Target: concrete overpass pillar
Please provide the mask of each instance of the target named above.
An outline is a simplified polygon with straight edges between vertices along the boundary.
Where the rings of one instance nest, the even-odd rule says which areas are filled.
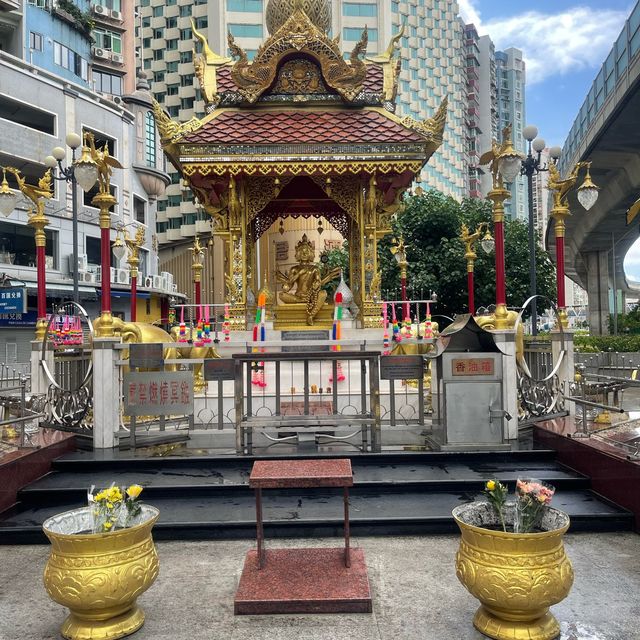
[[[587,271],[588,316],[591,333],[595,335],[607,335],[609,331],[609,263],[607,251],[593,251],[584,254]]]

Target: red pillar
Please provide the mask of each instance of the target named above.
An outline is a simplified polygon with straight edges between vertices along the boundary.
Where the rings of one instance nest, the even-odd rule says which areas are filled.
[[[101,298],[101,311],[111,313],[111,298],[110,279],[111,257],[110,228],[101,227],[101,287],[102,291]]]
[[[133,275],[131,278],[131,306],[130,313],[132,322],[136,322],[137,310],[137,275]]]
[[[194,301],[196,305],[200,305],[201,303],[201,283],[199,280],[195,280],[197,281],[194,281]]]
[[[556,270],[557,284],[557,304],[559,310],[564,310],[566,305],[565,300],[565,284],[564,261],[565,256],[564,235],[556,236],[555,242],[556,248],[556,258],[557,266]]]
[[[494,221],[495,253],[496,281],[496,307],[499,305],[506,305],[506,287],[505,264],[504,239],[504,220]]]
[[[37,315],[38,321],[44,320],[46,322],[47,309],[46,298],[46,268],[45,245],[40,246],[36,246],[37,287]]]
[[[468,295],[468,301],[469,313],[474,316],[475,313],[474,288],[474,273],[471,269],[467,273]]]

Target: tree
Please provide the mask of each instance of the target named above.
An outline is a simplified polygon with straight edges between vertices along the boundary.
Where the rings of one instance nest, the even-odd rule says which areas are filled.
[[[323,275],[328,272],[336,268],[342,269],[344,280],[349,282],[349,253],[348,242],[345,240],[340,248],[325,250],[320,254],[320,261],[322,265],[322,271]],[[339,276],[324,284],[323,288],[331,297],[341,281]]]
[[[382,239],[379,245],[379,262],[382,273],[382,295],[387,299],[400,299],[400,281],[399,268],[390,251],[393,236],[403,235],[407,249],[408,272],[407,277],[409,298],[427,298],[432,290],[437,292],[439,300],[434,312],[446,315],[468,312],[467,277],[464,243],[459,239],[463,222],[473,231],[481,222],[488,222],[491,230],[491,201],[467,198],[460,202],[435,190],[407,198],[403,212],[394,221],[392,234]],[[517,221],[506,221],[505,236],[507,306],[520,307],[529,296],[529,258],[527,225]],[[485,254],[478,241],[476,245],[477,259],[475,263],[475,291],[476,307],[495,304],[495,256]],[[537,292],[555,300],[555,269],[548,255],[538,243],[536,257],[537,279]]]

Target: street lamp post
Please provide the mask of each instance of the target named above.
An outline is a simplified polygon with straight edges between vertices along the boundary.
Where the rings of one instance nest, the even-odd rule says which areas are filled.
[[[464,256],[467,262],[468,305],[470,314],[475,315],[474,286],[474,265],[477,255],[474,250],[475,243],[485,230],[484,236],[481,241],[481,245],[485,253],[489,254],[495,248],[495,242],[489,232],[487,223],[480,223],[476,229],[472,234],[464,223],[462,226],[460,238],[465,245],[465,252]]]
[[[586,169],[584,181],[577,189],[578,200],[585,210],[589,210],[596,202],[599,188],[592,181],[590,175],[591,161],[583,161],[577,163],[565,180],[561,178],[555,162],[549,166],[549,178],[547,187],[553,194],[553,207],[550,213],[555,222],[554,226],[556,250],[556,264],[558,318],[563,328],[568,327],[568,319],[566,314],[564,257],[565,245],[565,220],[570,214],[568,202],[568,195],[574,188],[581,169]]]
[[[508,311],[506,305],[506,288],[504,242],[504,201],[510,197],[510,192],[505,187],[505,183],[511,183],[520,172],[522,157],[513,147],[511,139],[511,125],[507,125],[503,130],[501,143],[493,141],[491,150],[481,155],[479,165],[490,164],[493,178],[491,190],[488,194],[488,198],[492,200],[495,246],[496,290],[496,307],[494,316],[495,320],[494,324],[495,328],[500,330],[509,328]]]
[[[3,180],[0,186],[0,212],[7,216],[11,214],[15,207],[17,200],[17,193],[9,188],[5,173],[10,172],[15,176],[19,189],[34,205],[29,214],[28,224],[35,230],[37,284],[37,305],[36,340],[43,341],[45,336],[47,323],[46,302],[46,239],[45,228],[49,222],[44,213],[45,204],[53,195],[51,170],[47,170],[36,186],[28,184],[19,170],[13,167],[3,167]]]
[[[45,157],[45,165],[50,168],[54,179],[72,183],[72,225],[73,247],[73,301],[79,303],[78,270],[78,218],[77,185],[79,184],[84,192],[88,192],[93,188],[98,178],[98,168],[91,156],[89,147],[84,145],[80,159],[76,160],[76,150],[82,143],[82,137],[76,133],[68,133],[64,141],[72,149],[72,163],[64,168],[62,162],[66,157],[66,150],[62,147],[55,147],[52,151],[52,155]],[[60,175],[55,175],[57,170]]]
[[[203,268],[204,254],[204,249],[200,244],[198,236],[196,234],[193,246],[189,249],[192,253],[192,266],[194,289],[194,302],[198,307],[201,303],[201,281]]]
[[[139,248],[144,245],[145,235],[144,227],[138,226],[134,237],[132,238],[125,227],[120,228],[121,234],[117,235],[116,239],[113,245],[113,255],[120,261],[128,253],[127,262],[130,268],[131,303],[130,310],[131,322],[135,322],[137,318],[137,285],[138,269],[140,261],[139,256]]]
[[[537,295],[536,268],[536,242],[533,212],[533,176],[549,169],[541,163],[541,154],[545,146],[545,140],[537,138],[538,132],[537,126],[529,125],[524,128],[523,135],[528,142],[527,156],[523,159],[520,173],[527,177],[528,195],[529,246],[530,295],[533,299],[531,320],[532,324],[532,335],[537,335],[537,308],[535,296]],[[552,157],[557,158],[553,153],[560,150],[555,146],[551,151]]]
[[[399,239],[394,239],[394,246],[390,248],[393,255],[397,262],[400,269],[401,283],[401,297],[403,304],[403,321],[405,325],[410,324],[410,317],[409,304],[407,298],[407,290],[406,286],[407,282],[407,269],[408,265],[405,245],[403,237],[401,235]]]

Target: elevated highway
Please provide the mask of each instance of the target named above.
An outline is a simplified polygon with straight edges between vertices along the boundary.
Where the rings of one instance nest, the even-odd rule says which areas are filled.
[[[607,333],[610,308],[610,289],[640,293],[625,277],[623,266],[624,257],[640,234],[640,216],[627,225],[627,210],[640,196],[640,2],[638,2],[596,78],[575,120],[564,146],[559,169],[564,176],[579,160],[592,160],[591,173],[593,180],[601,189],[598,200],[591,210],[586,212],[577,201],[574,193],[570,199],[572,216],[566,221],[566,274],[586,289],[589,296],[589,321],[593,333]],[[553,256],[554,238],[553,224],[549,224],[546,238],[547,244]]]

